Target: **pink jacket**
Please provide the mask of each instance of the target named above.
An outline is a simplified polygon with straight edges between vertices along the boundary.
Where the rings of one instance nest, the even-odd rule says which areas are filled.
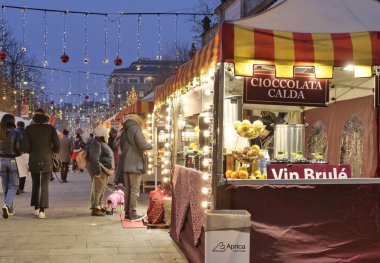
[[[109,206],[111,203],[111,208],[116,209],[118,204],[124,204],[124,192],[121,190],[115,190],[113,193],[108,196],[105,203],[105,207],[106,209],[110,207]]]

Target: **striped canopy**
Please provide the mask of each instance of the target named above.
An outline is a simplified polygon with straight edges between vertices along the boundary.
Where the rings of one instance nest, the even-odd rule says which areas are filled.
[[[372,77],[372,66],[380,66],[380,32],[331,33],[300,33],[244,27],[226,22],[220,26],[216,35],[210,42],[196,53],[192,60],[180,66],[175,74],[165,81],[164,85],[155,88],[155,103],[160,103],[195,77],[198,77],[208,72],[210,68],[215,68],[217,62],[230,62],[235,64],[235,75],[246,76],[253,76],[254,65],[274,65],[276,72],[276,77],[285,78],[293,77],[294,67],[314,67],[316,78],[333,78],[333,67],[341,67],[353,65],[355,77]]]
[[[155,103],[151,102],[137,101],[136,103],[130,106],[126,107],[116,115],[115,119],[118,120],[123,121],[123,116],[128,114],[131,113],[143,113],[148,114],[153,112],[154,104]]]

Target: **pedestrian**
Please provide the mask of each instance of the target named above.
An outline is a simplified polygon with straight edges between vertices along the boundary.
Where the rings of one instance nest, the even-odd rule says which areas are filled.
[[[75,139],[73,143],[73,149],[71,157],[72,163],[72,171],[77,174],[78,170],[82,171],[84,170],[80,170],[76,162],[76,157],[80,151],[84,150],[85,148],[85,144],[82,139],[81,135],[78,132],[75,137]]]
[[[9,216],[14,214],[13,200],[14,200],[19,184],[19,179],[15,157],[20,156],[21,154],[21,143],[22,137],[21,132],[16,130],[15,119],[13,115],[9,114],[5,114],[2,118],[0,122],[0,173],[2,180],[2,184],[4,195],[4,205],[2,208],[3,216],[6,220]]]
[[[34,114],[31,124],[25,129],[25,136],[23,142],[24,151],[29,154],[29,167],[32,178],[32,189],[31,204],[34,208],[33,214],[40,219],[46,218],[45,209],[49,207],[49,179],[52,174],[53,168],[53,153],[59,153],[60,144],[58,135],[55,128],[49,123],[49,117],[43,109],[37,109]]]
[[[110,132],[109,133],[109,138],[108,143],[109,147],[113,150],[114,158],[115,168],[117,165],[118,149],[118,145],[116,145],[116,141],[118,132],[115,128],[111,128]]]
[[[136,220],[142,219],[145,216],[137,214],[136,207],[137,209],[137,199],[139,196],[140,186],[142,175],[145,171],[144,166],[144,151],[152,149],[152,145],[147,142],[142,132],[142,129],[144,125],[145,115],[129,114],[127,116],[127,120],[123,125],[123,131],[121,135],[120,141],[121,155],[119,160],[119,164],[123,170],[123,176],[125,188],[125,219]]]
[[[22,155],[15,158],[17,163],[19,178],[19,187],[15,195],[19,195],[19,194],[24,192],[26,177],[30,175],[28,164],[29,160],[29,154],[25,153],[22,154]],[[22,121],[18,121],[16,125],[16,130],[17,130],[21,133],[22,137],[24,137],[25,125],[26,124]]]
[[[103,200],[104,192],[108,182],[108,178],[112,175],[114,167],[113,151],[111,149],[107,144],[108,138],[108,130],[102,125],[98,125],[94,130],[95,139],[88,147],[88,164],[87,168],[92,181],[91,196],[91,216],[105,216],[105,210],[103,206]]]
[[[88,145],[92,143],[95,138],[94,139],[94,134],[92,133],[90,133],[88,139],[87,137],[86,145]]]
[[[72,141],[69,137],[69,131],[65,128],[62,133],[63,135],[61,139],[60,140],[60,159],[62,164],[61,167],[61,180],[66,183],[68,182],[67,177],[69,169],[69,165],[71,160],[71,156],[73,151],[72,146],[73,145]]]

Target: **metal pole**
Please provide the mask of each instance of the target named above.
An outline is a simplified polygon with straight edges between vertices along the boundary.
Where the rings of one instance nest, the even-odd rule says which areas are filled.
[[[213,133],[214,137],[213,144],[213,152],[212,175],[212,190],[211,205],[211,209],[216,209],[216,203],[218,198],[217,193],[218,185],[221,185],[223,182],[223,121],[224,113],[223,115],[224,104],[224,62],[218,66],[214,76],[214,91],[213,106],[214,104],[213,113]]]

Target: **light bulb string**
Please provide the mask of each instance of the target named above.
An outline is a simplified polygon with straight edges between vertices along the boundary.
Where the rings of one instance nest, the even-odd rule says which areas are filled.
[[[27,11],[26,6],[22,11],[22,46],[23,50],[25,48],[25,44],[26,30],[26,9]]]
[[[178,68],[179,58],[178,43],[178,15],[176,15],[175,18],[175,45],[176,61],[177,66]]]
[[[140,34],[141,18],[141,14],[138,14],[137,17],[137,60],[139,60],[140,56],[140,49],[141,45],[140,40]]]
[[[88,14],[85,14],[84,21],[84,47],[85,55],[85,59],[88,59],[88,51],[87,53],[88,47],[87,49],[88,45],[88,25],[87,20]]]
[[[157,59],[160,60],[161,60],[161,20],[160,15],[157,16],[158,22],[158,54]]]
[[[48,34],[47,23],[47,13],[45,10],[44,17],[44,65],[46,64],[47,60],[47,38]]]
[[[108,18],[106,14],[104,17],[104,59],[107,59],[107,41],[108,31],[107,22]]]
[[[67,35],[67,31],[66,20],[67,12],[66,12],[64,13],[63,14],[63,31],[64,29],[63,34],[63,52],[65,55],[66,51],[66,47]]]
[[[120,54],[120,50],[121,36],[121,22],[123,14],[124,13],[119,13],[118,18],[118,31],[117,46],[117,56],[118,58]]]

